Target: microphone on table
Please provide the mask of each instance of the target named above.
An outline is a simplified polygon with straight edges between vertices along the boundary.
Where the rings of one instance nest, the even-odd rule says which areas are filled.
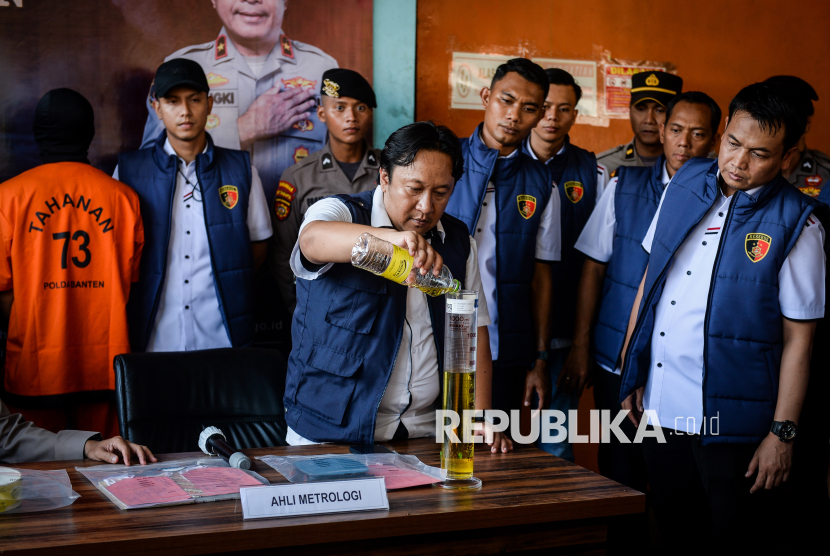
[[[222,431],[216,427],[211,426],[204,429],[200,435],[198,444],[201,450],[208,455],[218,455],[232,467],[246,470],[251,468],[251,462],[249,458],[241,452],[227,443],[227,439]]]

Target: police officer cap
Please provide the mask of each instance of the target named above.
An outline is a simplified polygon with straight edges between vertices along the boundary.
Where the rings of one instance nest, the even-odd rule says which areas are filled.
[[[366,104],[371,108],[377,107],[375,94],[371,86],[365,78],[357,72],[352,70],[340,68],[336,68],[325,71],[322,76],[321,95],[337,98],[347,97],[355,99]]]
[[[637,73],[632,76],[631,100],[632,106],[644,101],[650,100],[656,102],[665,108],[673,97],[681,93],[683,81],[679,76],[660,71],[645,71]]]
[[[163,63],[157,70],[153,87],[153,91],[155,98],[159,98],[164,97],[172,88],[180,86],[186,86],[202,92],[209,93],[210,88],[204,71],[198,63],[192,60],[180,58],[176,58]]]

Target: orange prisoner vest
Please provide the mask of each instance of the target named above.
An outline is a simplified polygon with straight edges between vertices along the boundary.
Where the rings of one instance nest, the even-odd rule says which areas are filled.
[[[0,185],[0,291],[13,290],[14,298],[10,317],[4,387],[10,393],[23,396],[45,396],[114,389],[113,359],[116,355],[129,352],[126,306],[132,282],[137,280],[144,237],[137,195],[132,189],[84,163],[61,162],[42,165]]]

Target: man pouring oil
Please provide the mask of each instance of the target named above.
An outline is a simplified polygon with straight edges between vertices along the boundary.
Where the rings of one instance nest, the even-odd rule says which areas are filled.
[[[436,410],[440,408],[441,379],[445,315],[444,296],[429,296],[420,289],[399,284],[403,281],[434,293],[459,289],[481,291],[476,245],[464,223],[444,213],[457,179],[463,174],[463,160],[459,141],[450,129],[421,121],[404,127],[390,135],[381,154],[377,189],[355,195],[341,195],[318,201],[307,212],[289,262],[297,278],[297,307],[293,317],[292,342],[284,400],[288,427],[287,443],[294,445],[323,442],[366,444],[435,435]],[[478,308],[476,393],[475,409],[490,409],[492,369],[487,326],[490,322],[485,301],[481,295]],[[382,249],[383,241],[393,244],[389,253],[393,262],[406,259],[413,269],[385,263],[386,272],[360,259],[360,250]],[[506,452],[513,447],[507,438],[496,432],[489,443],[492,451]],[[382,273],[376,276],[362,268]]]

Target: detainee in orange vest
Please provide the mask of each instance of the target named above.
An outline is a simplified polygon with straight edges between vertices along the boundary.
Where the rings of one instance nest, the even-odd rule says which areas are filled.
[[[114,401],[113,357],[129,351],[126,306],[132,282],[138,279],[138,269],[144,238],[137,194],[130,188],[91,166],[86,156],[94,134],[93,106],[80,94],[67,88],[49,91],[36,106],[34,132],[44,164],[0,185],[0,307],[4,316],[9,317],[3,400],[28,420],[52,432],[68,429],[100,431],[105,438],[119,434]]]

